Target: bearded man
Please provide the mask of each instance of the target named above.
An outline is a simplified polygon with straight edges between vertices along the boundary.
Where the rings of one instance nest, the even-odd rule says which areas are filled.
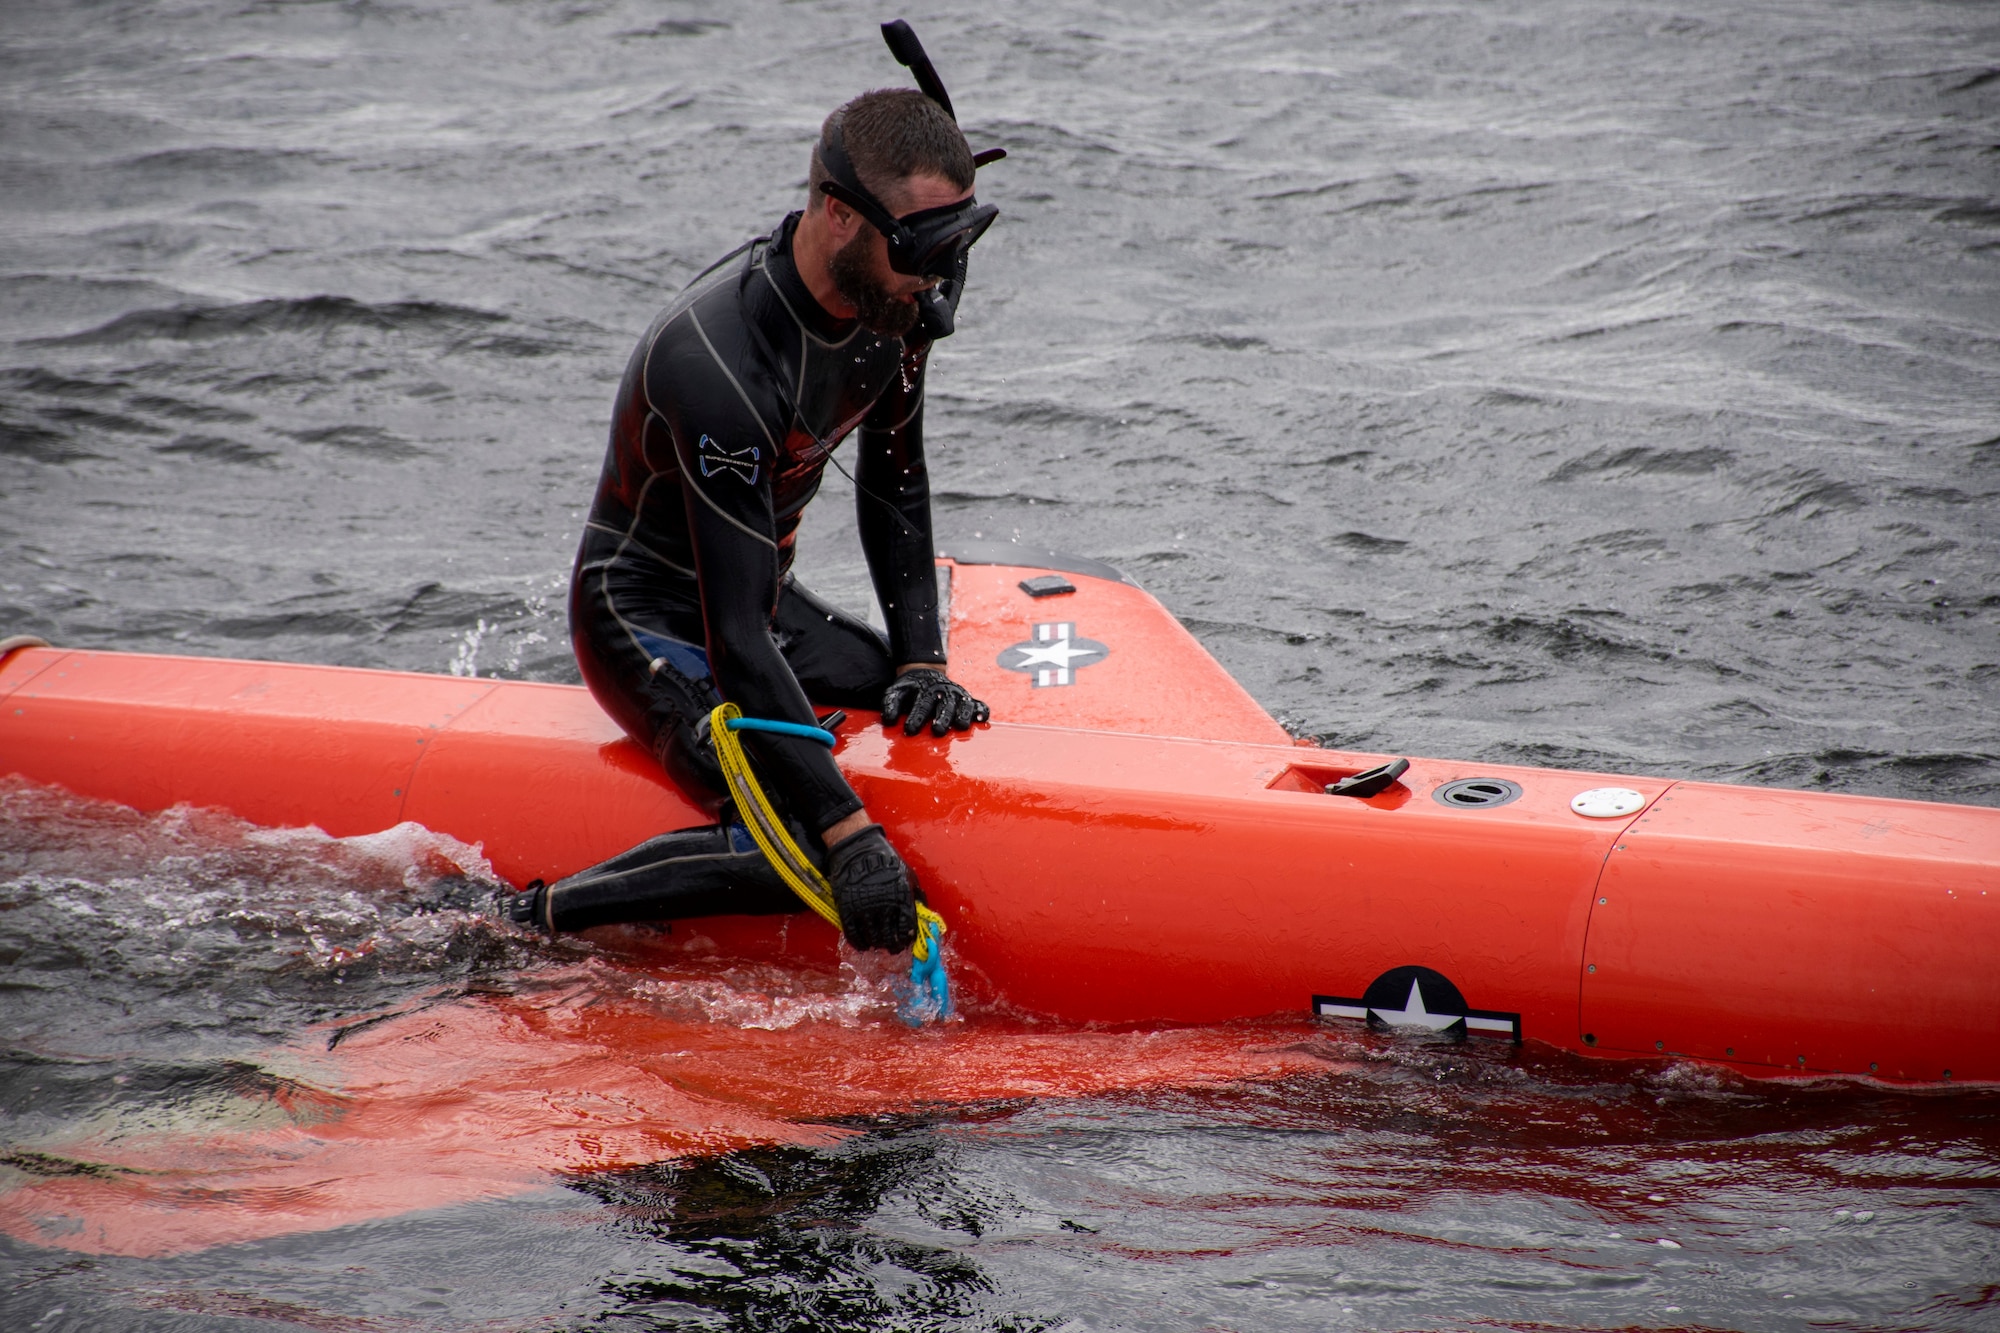
[[[608,713],[653,754],[686,793],[716,809],[717,823],[661,835],[595,868],[515,897],[512,918],[558,932],[618,921],[800,910],[733,812],[707,729],[710,711],[726,699],[750,717],[815,726],[815,705],[876,709],[908,734],[970,729],[989,709],[946,675],[922,429],[926,358],[934,339],[950,333],[970,247],[998,212],[973,200],[975,160],[926,61],[916,69],[927,90],[871,91],[828,116],[812,154],[807,208],[711,267],[658,316],[633,353],[616,398],[609,449],[572,576],[571,636],[585,682]],[[917,930],[911,876],[823,746],[796,736],[745,731],[746,752],[811,856],[822,856],[847,938],[855,948],[902,950]],[[811,594],[791,574],[797,528],[836,447],[858,424],[861,442],[854,476],[860,537],[888,629],[886,636]]]

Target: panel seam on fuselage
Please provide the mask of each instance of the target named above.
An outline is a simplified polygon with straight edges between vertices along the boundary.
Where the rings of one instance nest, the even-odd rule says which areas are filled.
[[[428,758],[435,741],[472,711],[498,691],[501,681],[490,681],[479,695],[452,713],[441,723],[428,724],[428,734],[419,738],[418,752],[403,782],[402,795],[396,806],[398,824],[406,821],[406,813],[417,784],[424,761]],[[429,830],[435,833],[448,833],[448,830]]]
[[[1670,793],[1682,783],[1673,780],[1621,825],[1610,839],[1590,887],[1583,935],[1577,960],[1577,999],[1574,1040],[1582,1045],[1585,1034],[1584,1019],[1584,990],[1590,964],[1590,940],[1598,899],[1603,896],[1604,879],[1612,857],[1620,850],[1621,840]]]

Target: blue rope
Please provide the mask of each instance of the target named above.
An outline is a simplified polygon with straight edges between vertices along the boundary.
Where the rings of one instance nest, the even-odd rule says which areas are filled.
[[[939,934],[942,921],[934,915],[926,913],[920,920],[918,945],[913,954],[910,976],[911,991],[899,1004],[899,1015],[908,1026],[918,1027],[929,1021],[941,1020],[951,1013],[949,981],[944,968]]]
[[[744,717],[728,719],[727,728],[733,731],[758,731],[813,740],[832,748],[836,743],[836,737],[824,728],[783,721]]]

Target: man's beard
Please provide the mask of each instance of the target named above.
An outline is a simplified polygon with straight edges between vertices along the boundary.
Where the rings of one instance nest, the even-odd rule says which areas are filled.
[[[914,301],[903,301],[876,280],[871,266],[873,233],[864,227],[835,254],[829,264],[830,276],[839,295],[856,309],[858,322],[872,332],[898,337],[908,334],[916,325],[919,312]]]

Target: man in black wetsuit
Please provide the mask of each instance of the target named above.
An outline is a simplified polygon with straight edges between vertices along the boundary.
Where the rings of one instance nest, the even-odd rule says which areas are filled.
[[[814,705],[882,709],[883,721],[939,735],[986,720],[989,710],[946,676],[921,422],[926,361],[933,338],[949,333],[970,246],[997,211],[972,200],[975,160],[939,91],[883,90],[856,98],[827,119],[812,156],[807,209],[710,267],[658,316],[633,353],[616,398],[607,457],[572,576],[569,624],[582,675],[596,698],[689,795],[717,810],[718,823],[664,834],[589,870],[515,897],[513,919],[560,931],[624,921],[801,909],[734,816],[707,731],[709,711],[726,699],[751,717],[814,725]],[[903,949],[916,935],[913,887],[906,868],[821,744],[777,734],[742,732],[753,766],[812,856],[822,854],[846,935],[855,948]],[[887,636],[813,596],[790,573],[798,524],[838,443],[859,424],[861,437],[855,476],[860,537],[888,629]]]

